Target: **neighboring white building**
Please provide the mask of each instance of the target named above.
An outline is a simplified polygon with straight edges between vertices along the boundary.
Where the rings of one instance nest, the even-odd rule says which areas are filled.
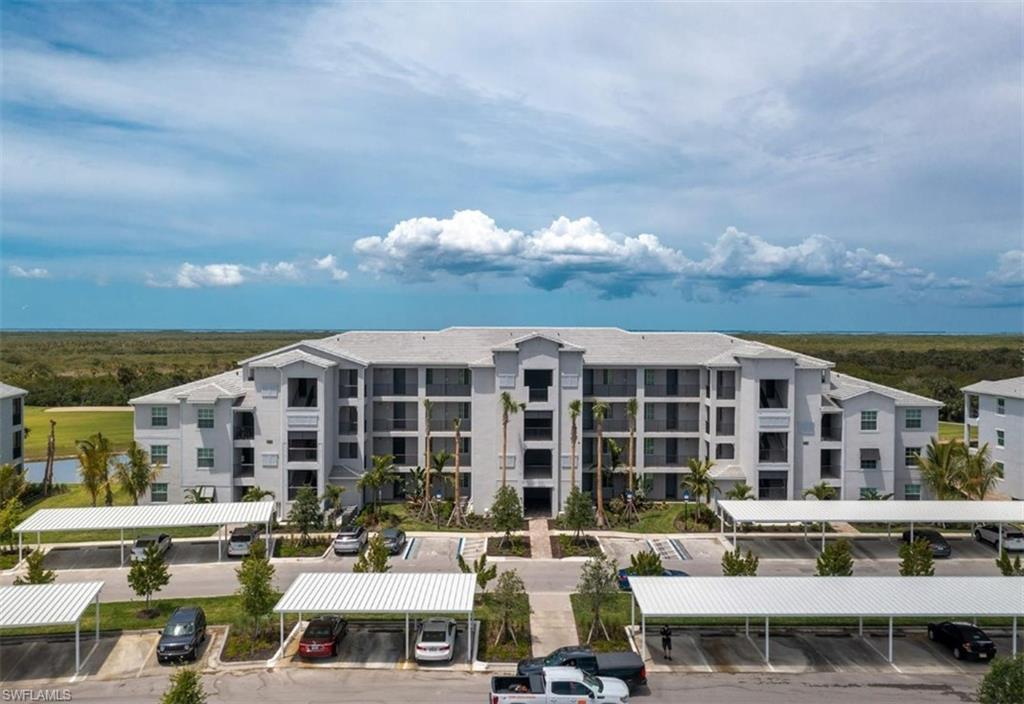
[[[988,445],[993,462],[1001,464],[1005,477],[996,490],[1017,500],[1024,500],[1024,376],[995,381],[981,381],[963,388],[965,421],[964,432],[964,441],[972,450],[981,445]]]
[[[24,408],[27,391],[23,389],[0,382],[0,464],[12,464],[22,469],[23,465],[24,445]]]
[[[596,436],[591,409],[597,399],[611,405],[604,426],[605,436],[626,447],[628,435],[627,401],[637,398],[636,468],[651,481],[654,498],[681,498],[679,484],[690,458],[713,458],[719,487],[724,491],[739,479],[748,482],[760,498],[799,498],[803,489],[824,480],[837,488],[842,498],[858,498],[866,488],[912,500],[922,495],[913,455],[936,433],[939,402],[832,372],[830,362],[717,333],[629,332],[615,328],[457,328],[425,332],[351,332],[300,342],[244,360],[236,370],[131,400],[135,410],[135,437],[165,468],[150,500],[180,501],[188,488],[203,487],[220,501],[236,500],[253,484],[272,490],[278,499],[290,500],[301,485],[343,484],[350,504],[363,501],[355,483],[376,454],[392,454],[401,473],[423,463],[428,422],[434,451],[455,449],[451,419],[462,417],[463,495],[472,496],[475,511],[486,510],[500,481],[501,423],[499,396],[506,391],[527,407],[511,418],[508,434],[508,479],[534,511],[557,513],[570,487],[569,402],[582,400],[576,473],[585,491],[593,489]],[[384,497],[401,497],[405,482],[395,482]],[[618,493],[625,485],[624,470],[609,488]],[[424,398],[434,402],[431,418],[424,418]]]

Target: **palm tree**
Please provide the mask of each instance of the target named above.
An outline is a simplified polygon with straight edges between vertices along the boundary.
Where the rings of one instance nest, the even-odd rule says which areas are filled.
[[[204,496],[201,487],[191,487],[185,491],[184,498],[184,502],[190,504],[199,504],[212,503],[212,499],[208,496]]]
[[[606,442],[609,458],[608,465],[605,469],[605,477],[609,480],[609,484],[612,481],[615,473],[623,464],[622,458],[624,453],[624,448],[617,442],[610,437]]]
[[[635,441],[636,423],[638,408],[638,402],[635,397],[630,399],[626,404],[626,411],[629,423],[629,438],[627,462],[628,482],[627,484],[629,493],[632,494],[634,490]]]
[[[961,491],[970,499],[983,501],[988,494],[1004,476],[1003,471],[998,465],[992,462],[988,443],[984,443],[972,454],[965,454],[961,479]]]
[[[450,525],[454,522],[456,526],[462,527],[465,522],[461,506],[460,478],[461,462],[461,418],[457,417],[453,419],[454,443],[454,503],[452,512],[449,518],[448,525]]]
[[[892,499],[894,495],[893,493],[882,494],[875,487],[869,487],[862,490],[860,497],[860,500],[883,501]]]
[[[329,508],[329,515],[332,522],[342,510],[342,497],[347,488],[343,486],[335,484],[325,484],[325,491],[322,498],[326,503]]]
[[[114,468],[114,479],[123,490],[131,497],[133,505],[138,505],[138,499],[148,490],[159,474],[159,467],[151,466],[149,456],[145,448],[132,440],[126,452],[126,460],[115,463]]]
[[[424,462],[425,474],[423,486],[423,502],[420,508],[420,513],[421,517],[428,517],[433,511],[429,495],[431,484],[431,432],[430,421],[432,413],[433,403],[430,399],[426,398],[422,401],[425,417],[425,431]]]
[[[442,450],[432,454],[431,459],[432,469],[436,476],[442,483],[442,493],[443,495],[444,470],[448,463],[454,456],[446,450]],[[428,491],[432,494],[432,486]]]
[[[946,442],[941,442],[933,436],[923,454],[918,456],[918,464],[922,479],[940,501],[958,499],[962,497],[961,487],[965,460],[968,454],[963,443],[957,439]]]
[[[576,450],[578,443],[578,419],[582,411],[582,400],[576,399],[569,403],[570,431],[570,466],[571,476],[570,489],[576,486],[576,461],[577,457]]]
[[[372,491],[374,513],[376,513],[380,502],[380,493],[383,486],[394,479],[394,456],[389,454],[383,455],[372,455],[372,461],[373,467],[362,475],[356,485],[361,489],[368,488]]]
[[[507,432],[510,415],[516,414],[521,410],[525,410],[526,404],[521,402],[515,401],[509,393],[506,391],[500,395],[499,402],[502,415],[502,434],[501,485],[502,487],[506,486],[507,464]]]
[[[595,476],[596,516],[596,524],[599,528],[607,526],[607,520],[604,513],[603,494],[603,456],[604,452],[603,423],[609,409],[609,405],[602,401],[596,401],[592,407],[592,414],[597,435],[596,441],[597,445],[597,462]]]
[[[730,489],[725,494],[725,498],[732,500],[751,500],[754,498],[753,493],[753,488],[744,481],[739,481]]]
[[[703,505],[702,496],[709,500],[716,487],[714,478],[710,474],[715,461],[708,459],[691,458],[688,462],[689,473],[683,477],[681,484],[684,489],[689,489],[699,507]],[[703,520],[703,513],[698,507],[698,520]]]
[[[258,502],[268,497],[273,498],[275,492],[258,486],[250,486],[242,497],[242,502]]]
[[[835,499],[837,493],[836,489],[824,481],[822,481],[817,484],[803,491],[802,498],[812,497],[822,501]]]
[[[83,485],[90,494],[93,506],[96,506],[97,496],[101,490],[105,490],[105,503],[108,507],[113,504],[113,495],[110,487],[109,474],[109,467],[112,450],[109,440],[99,432],[85,440],[77,441],[77,456],[80,463],[80,473]]]

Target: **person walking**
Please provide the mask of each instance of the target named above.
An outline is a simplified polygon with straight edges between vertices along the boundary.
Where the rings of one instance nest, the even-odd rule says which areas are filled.
[[[665,659],[670,660],[672,659],[672,632],[670,627],[666,624],[660,629],[661,643]]]

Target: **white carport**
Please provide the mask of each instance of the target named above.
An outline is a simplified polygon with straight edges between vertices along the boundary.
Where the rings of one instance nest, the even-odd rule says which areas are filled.
[[[802,500],[798,501],[764,501],[722,500],[717,502],[717,510],[721,519],[720,530],[724,535],[726,516],[732,524],[732,546],[737,548],[738,524],[774,524],[803,523],[806,539],[806,525],[810,523],[822,523],[821,545],[823,549],[825,541],[825,524],[829,522],[903,524],[908,522],[912,537],[915,524],[928,523],[952,523],[999,524],[1000,545],[1005,524],[1024,522],[1024,501],[873,501],[869,500],[837,501]]]
[[[769,663],[770,651],[769,630],[772,617],[858,617],[859,631],[863,636],[863,617],[888,618],[888,662],[893,662],[893,618],[936,618],[951,617],[967,612],[974,616],[1005,617],[1012,618],[1013,655],[1017,653],[1017,618],[1024,613],[1024,577],[803,577],[631,577],[632,601],[631,620],[635,629],[636,607],[640,607],[643,658],[647,657],[646,618],[702,617],[746,618],[749,636],[749,618],[764,618],[764,660]]]
[[[57,583],[0,587],[0,629],[75,624],[75,674],[80,670],[80,624],[82,615],[91,603],[95,602],[96,614],[95,637],[98,642],[100,632],[99,595],[104,583],[100,581],[75,583]]]
[[[473,636],[473,611],[476,582],[475,575],[460,573],[302,573],[293,581],[274,609],[280,616],[280,640],[283,653],[285,639],[284,628],[284,614],[295,613],[301,622],[303,613],[362,614],[405,615],[405,658],[409,660],[409,615],[435,614],[465,615],[467,619],[467,660],[471,660]]]
[[[45,532],[112,529],[120,531],[121,566],[124,564],[124,530],[152,529],[174,527],[218,527],[218,560],[221,560],[223,535],[230,524],[265,524],[267,549],[269,554],[271,529],[275,508],[273,501],[252,502],[173,504],[151,504],[135,506],[124,506],[41,509],[17,526],[14,531],[18,535],[19,563],[22,557],[23,534],[36,533],[38,547],[41,543],[41,534]]]

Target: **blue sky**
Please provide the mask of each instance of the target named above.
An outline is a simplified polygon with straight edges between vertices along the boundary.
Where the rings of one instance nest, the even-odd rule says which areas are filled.
[[[1024,326],[1024,213],[1022,203],[1022,18],[1018,4],[579,5],[2,3],[2,327],[286,328],[435,327],[453,324],[604,324],[656,329],[1021,331]]]

